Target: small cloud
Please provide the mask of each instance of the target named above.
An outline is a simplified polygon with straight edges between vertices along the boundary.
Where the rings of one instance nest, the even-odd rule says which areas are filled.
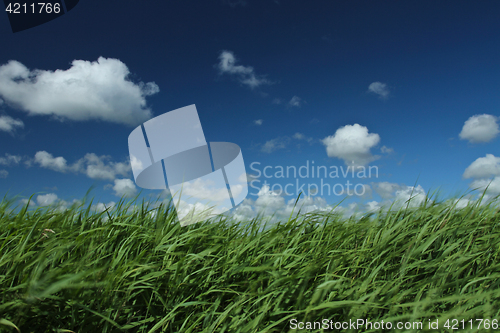
[[[381,152],[386,154],[390,154],[395,152],[394,151],[393,148],[389,148],[384,145],[384,146],[381,147]]]
[[[288,106],[291,107],[300,107],[304,102],[301,98],[297,96],[293,96],[291,100],[288,102]]]
[[[280,137],[268,141],[262,146],[261,151],[265,153],[271,153],[280,149],[285,149],[290,140],[289,137]]]
[[[315,118],[313,118],[312,120],[311,118],[310,124],[318,124],[320,122],[319,119]]]
[[[368,90],[370,92],[377,94],[381,99],[385,99],[389,96],[390,92],[385,83],[378,82],[374,82],[369,85]]]
[[[8,174],[9,174],[7,170],[0,170],[0,178],[7,178]]]
[[[334,135],[323,138],[322,143],[326,146],[327,154],[328,156],[343,159],[346,165],[363,166],[381,157],[372,155],[370,149],[377,145],[380,141],[380,135],[373,133],[369,133],[367,128],[358,124],[347,125],[338,129]]]
[[[233,52],[224,50],[226,51],[222,51],[219,57],[220,62],[217,66],[219,70],[220,74],[226,74],[233,75],[237,77],[240,83],[246,85],[252,89],[256,88],[264,84],[271,84],[271,82],[263,77],[255,74],[253,67],[249,66],[236,65],[237,60],[236,59]]]
[[[485,114],[480,115],[475,115],[471,117],[465,122],[461,132],[460,131],[459,137],[463,140],[467,140],[472,143],[479,143],[488,142],[494,139],[500,132],[498,121],[498,117],[491,115]]]
[[[5,116],[0,116],[0,131],[2,131],[6,132],[10,134],[13,134],[17,128],[23,128],[24,124],[21,120],[12,118],[12,117],[4,115]]]
[[[405,188],[405,186],[402,186],[396,183],[383,182],[380,182],[376,183],[372,183],[373,188],[376,193],[380,195],[383,199],[387,199],[392,198],[395,194],[396,191],[400,190]]]
[[[259,120],[254,120],[254,124],[258,126],[262,125],[263,124],[263,120],[261,119],[257,119]]]
[[[291,137],[297,140],[303,140],[308,142],[310,143],[314,140],[310,137],[308,137],[301,133],[298,132],[296,133]]]
[[[279,98],[274,98],[272,102],[272,104],[276,104],[278,105],[282,103],[282,100]]]
[[[30,200],[26,198],[20,200],[21,204],[25,206],[26,205],[29,203],[29,207],[33,207],[37,205],[36,204],[33,200]]]
[[[45,151],[40,151],[35,154],[35,156],[34,161],[42,167],[45,168],[60,172],[66,172],[68,167],[67,166],[67,160],[62,157],[60,157],[54,158],[53,155]]]
[[[39,206],[48,206],[53,204],[58,200],[58,196],[57,195],[53,193],[49,193],[49,194],[42,195],[38,195],[36,199]]]
[[[131,197],[135,195],[137,191],[136,187],[133,181],[129,179],[115,179],[114,182],[113,190],[114,190],[116,196],[121,197]]]

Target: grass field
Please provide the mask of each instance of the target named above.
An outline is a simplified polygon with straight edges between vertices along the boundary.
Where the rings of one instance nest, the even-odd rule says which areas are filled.
[[[497,205],[470,205],[462,209],[454,209],[451,204],[428,201],[418,208],[386,212],[357,219],[345,219],[333,213],[299,215],[262,230],[260,217],[240,226],[225,218],[181,228],[171,208],[161,205],[153,216],[146,202],[133,206],[122,201],[109,211],[94,213],[89,202],[64,211],[49,208],[13,209],[12,200],[3,199],[0,208],[0,332],[292,332],[293,323],[313,324],[324,319],[339,323],[364,319],[375,322],[391,323],[393,332],[397,322],[422,323],[422,329],[415,325],[399,331],[451,332],[456,319],[462,332],[489,331],[500,318],[500,213]],[[324,330],[332,332],[382,332],[382,328],[364,327],[355,330],[351,328]],[[439,329],[428,329],[429,321],[439,320]],[[318,326],[309,330],[295,330],[299,332],[322,332]]]

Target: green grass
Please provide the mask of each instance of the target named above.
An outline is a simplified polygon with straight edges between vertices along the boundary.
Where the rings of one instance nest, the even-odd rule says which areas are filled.
[[[291,318],[304,322],[328,319],[339,322],[364,318],[374,322],[424,322],[424,331],[443,332],[446,319],[500,319],[500,214],[497,206],[475,204],[459,210],[447,204],[428,201],[419,208],[387,212],[363,218],[346,220],[332,213],[301,215],[262,230],[260,217],[240,226],[225,218],[181,228],[171,207],[160,206],[153,217],[147,203],[132,207],[122,201],[110,211],[94,214],[89,203],[63,211],[52,209],[13,209],[12,202],[4,198],[0,206],[0,332],[201,332],[289,332]],[[426,330],[428,320],[440,322],[440,330]],[[358,331],[373,332],[382,330],[364,329]]]

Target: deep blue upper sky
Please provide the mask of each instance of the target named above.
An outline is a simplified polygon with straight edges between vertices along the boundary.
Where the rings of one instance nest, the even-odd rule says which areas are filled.
[[[379,177],[375,179],[354,179],[354,183],[366,183],[368,192],[362,199],[373,207],[407,195],[413,185],[418,193],[441,189],[447,194],[464,193],[469,186],[480,187],[492,180],[490,194],[500,193],[500,166],[497,118],[500,114],[500,2],[496,1],[286,1],[282,0],[146,1],[81,1],[73,10],[58,19],[25,31],[12,34],[6,14],[0,16],[0,67],[0,100],[0,190],[2,194],[44,195],[37,203],[78,199],[94,184],[94,194],[100,202],[117,201],[118,195],[133,192],[133,174],[120,168],[128,165],[127,135],[143,121],[148,108],[153,116],[195,103],[207,141],[232,141],[241,147],[248,173],[255,174],[249,165],[258,161],[260,170],[265,166],[300,166],[312,161],[317,165],[345,167],[353,159],[358,166],[378,166]],[[97,73],[105,72],[106,59],[118,59],[131,73],[126,79],[133,82],[147,104],[133,108],[120,122],[125,92],[111,82],[98,83],[88,70],[101,56],[104,60],[94,64]],[[246,204],[255,211],[267,204],[275,210],[286,209],[286,202],[293,197],[276,196],[264,187],[259,195],[250,195]],[[89,86],[102,93],[103,114],[109,111],[110,117],[87,111],[93,96]],[[30,71],[31,78],[11,78],[7,72],[21,64]],[[61,78],[47,88],[36,69],[44,71],[47,76]],[[80,59],[83,68],[74,72],[74,84],[64,75]],[[318,195],[311,199],[311,207],[325,207]],[[327,204],[333,204],[344,197],[323,195]],[[285,185],[296,179],[274,179],[266,182]],[[147,82],[154,82],[155,89],[148,95],[144,89]],[[81,109],[73,96],[74,91],[82,93]],[[325,181],[346,183],[344,178]],[[89,165],[102,173],[85,170]],[[96,154],[93,161],[85,154]],[[111,70],[106,75],[121,75]],[[300,182],[320,183],[314,179]],[[15,85],[24,80],[25,86]]]

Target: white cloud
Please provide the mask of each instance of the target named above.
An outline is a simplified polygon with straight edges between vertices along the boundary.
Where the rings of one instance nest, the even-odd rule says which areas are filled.
[[[500,194],[500,176],[497,176],[491,179],[478,179],[473,181],[470,186],[471,189],[477,189],[483,192],[486,190],[486,193],[489,194],[493,195]]]
[[[92,179],[109,180],[113,180],[119,175],[123,176],[127,176],[131,168],[129,162],[114,162],[108,161],[112,158],[106,155],[98,156],[93,153],[88,153],[81,159],[72,166],[72,168],[83,173],[88,177]]]
[[[256,212],[264,215],[265,216],[272,215],[285,207],[285,199],[277,193],[271,191],[268,185],[263,185],[258,193],[258,197],[255,202]]]
[[[461,139],[465,140],[469,140],[469,142],[473,143],[488,142],[494,139],[500,132],[499,126],[497,122],[498,121],[498,117],[491,115],[485,114],[480,115],[475,115],[469,118],[464,124],[462,130],[459,135]]]
[[[96,212],[104,212],[105,210],[110,209],[114,207],[116,203],[112,201],[106,204],[101,202],[100,202],[95,205],[94,204],[94,208]]]
[[[12,155],[7,153],[6,152],[5,157],[0,157],[0,165],[8,166],[12,165],[16,164],[15,165],[19,164],[22,159],[22,157],[17,155]]]
[[[405,207],[407,206],[412,208],[420,206],[424,202],[426,198],[426,194],[424,190],[420,184],[416,187],[410,186],[406,186],[406,188],[398,190],[395,192],[394,207],[395,209]]]
[[[133,181],[129,179],[115,179],[114,182],[113,190],[114,190],[116,196],[120,197],[124,196],[125,197],[131,197],[135,195],[137,191],[136,187]]]
[[[367,212],[376,212],[382,208],[381,204],[379,202],[375,201],[371,201],[367,203],[366,202],[365,208]]]
[[[384,145],[384,146],[381,147],[381,152],[387,154],[393,153],[394,152],[393,148],[389,148]]]
[[[303,140],[308,142],[310,143],[314,140],[310,137],[308,137],[301,133],[298,132],[296,133],[291,137],[294,139],[299,140]]]
[[[106,155],[98,156],[93,153],[89,153],[73,164],[69,166],[65,158],[63,157],[53,157],[53,155],[45,151],[40,151],[35,154],[34,162],[45,168],[60,172],[77,172],[85,174],[88,177],[92,179],[109,180],[114,180],[118,175],[127,176],[131,168],[129,162],[110,162],[111,157]]]
[[[279,98],[274,98],[272,102],[272,104],[281,104],[282,102],[283,101]]]
[[[476,159],[472,164],[468,166],[464,172],[463,177],[467,179],[468,178],[484,178],[492,176],[500,176],[500,157],[496,157],[491,154],[485,155],[487,156]]]
[[[290,139],[287,137],[280,137],[268,141],[262,146],[261,151],[267,153],[271,153],[280,149],[282,149],[286,148],[287,144],[288,144]]]
[[[254,124],[259,126],[263,124],[263,120],[261,119],[257,119],[259,120],[254,120]]]
[[[186,198],[205,199],[209,199],[213,202],[221,202],[228,198],[228,191],[226,187],[220,188],[213,180],[209,179],[204,179],[198,178],[191,181],[184,182],[182,185],[182,197]],[[231,187],[231,191],[236,198],[240,194],[243,189],[242,185],[236,185]]]
[[[7,177],[9,173],[7,170],[0,170],[0,178],[7,178]]]
[[[29,207],[33,207],[37,205],[36,204],[33,200],[30,200],[26,198],[20,200],[21,204],[26,205],[29,203]]]
[[[60,172],[66,172],[68,167],[67,166],[67,160],[62,157],[58,157],[54,158],[53,155],[45,151],[40,151],[35,154],[35,156],[34,161],[42,167],[45,168]]]
[[[52,193],[47,193],[49,194],[42,195],[38,195],[36,199],[39,206],[48,206],[53,204],[58,200],[58,196],[56,194]]]
[[[18,128],[23,128],[24,124],[21,120],[12,118],[12,117],[4,115],[5,116],[0,116],[0,131],[4,131],[11,134]]]
[[[377,183],[372,183],[372,185],[376,193],[380,195],[383,199],[388,199],[393,197],[396,191],[401,189],[404,187],[400,185],[399,184],[386,182],[379,182]]]
[[[390,92],[385,83],[378,82],[374,82],[370,84],[368,88],[368,91],[376,94],[379,95],[380,98],[383,99],[387,98],[389,96]]]
[[[327,153],[329,157],[336,157],[344,160],[347,165],[363,166],[379,158],[381,156],[372,155],[370,149],[377,145],[380,140],[380,135],[373,133],[369,135],[367,127],[357,124],[352,125],[347,125],[338,129],[333,136],[329,136],[323,139],[322,142],[326,147]]]
[[[156,93],[160,90],[154,82],[136,84],[128,79],[130,72],[126,65],[117,59],[105,58],[101,57],[96,61],[74,60],[70,69],[53,71],[43,70],[30,70],[20,62],[11,60],[7,64],[0,66],[0,95],[6,102],[27,112],[31,115],[50,115],[60,119],[67,119],[76,121],[99,120],[130,125],[136,125],[143,122],[151,117],[151,111],[146,105],[145,97]]]
[[[300,107],[303,103],[304,102],[301,98],[297,96],[293,96],[289,102],[288,101],[288,106],[293,107]]]
[[[219,58],[220,61],[218,65],[219,72],[222,74],[228,74],[237,76],[240,83],[248,86],[252,89],[256,88],[264,84],[271,84],[271,82],[263,77],[255,74],[253,67],[249,66],[235,65],[236,61],[237,61],[232,51],[221,51]]]

